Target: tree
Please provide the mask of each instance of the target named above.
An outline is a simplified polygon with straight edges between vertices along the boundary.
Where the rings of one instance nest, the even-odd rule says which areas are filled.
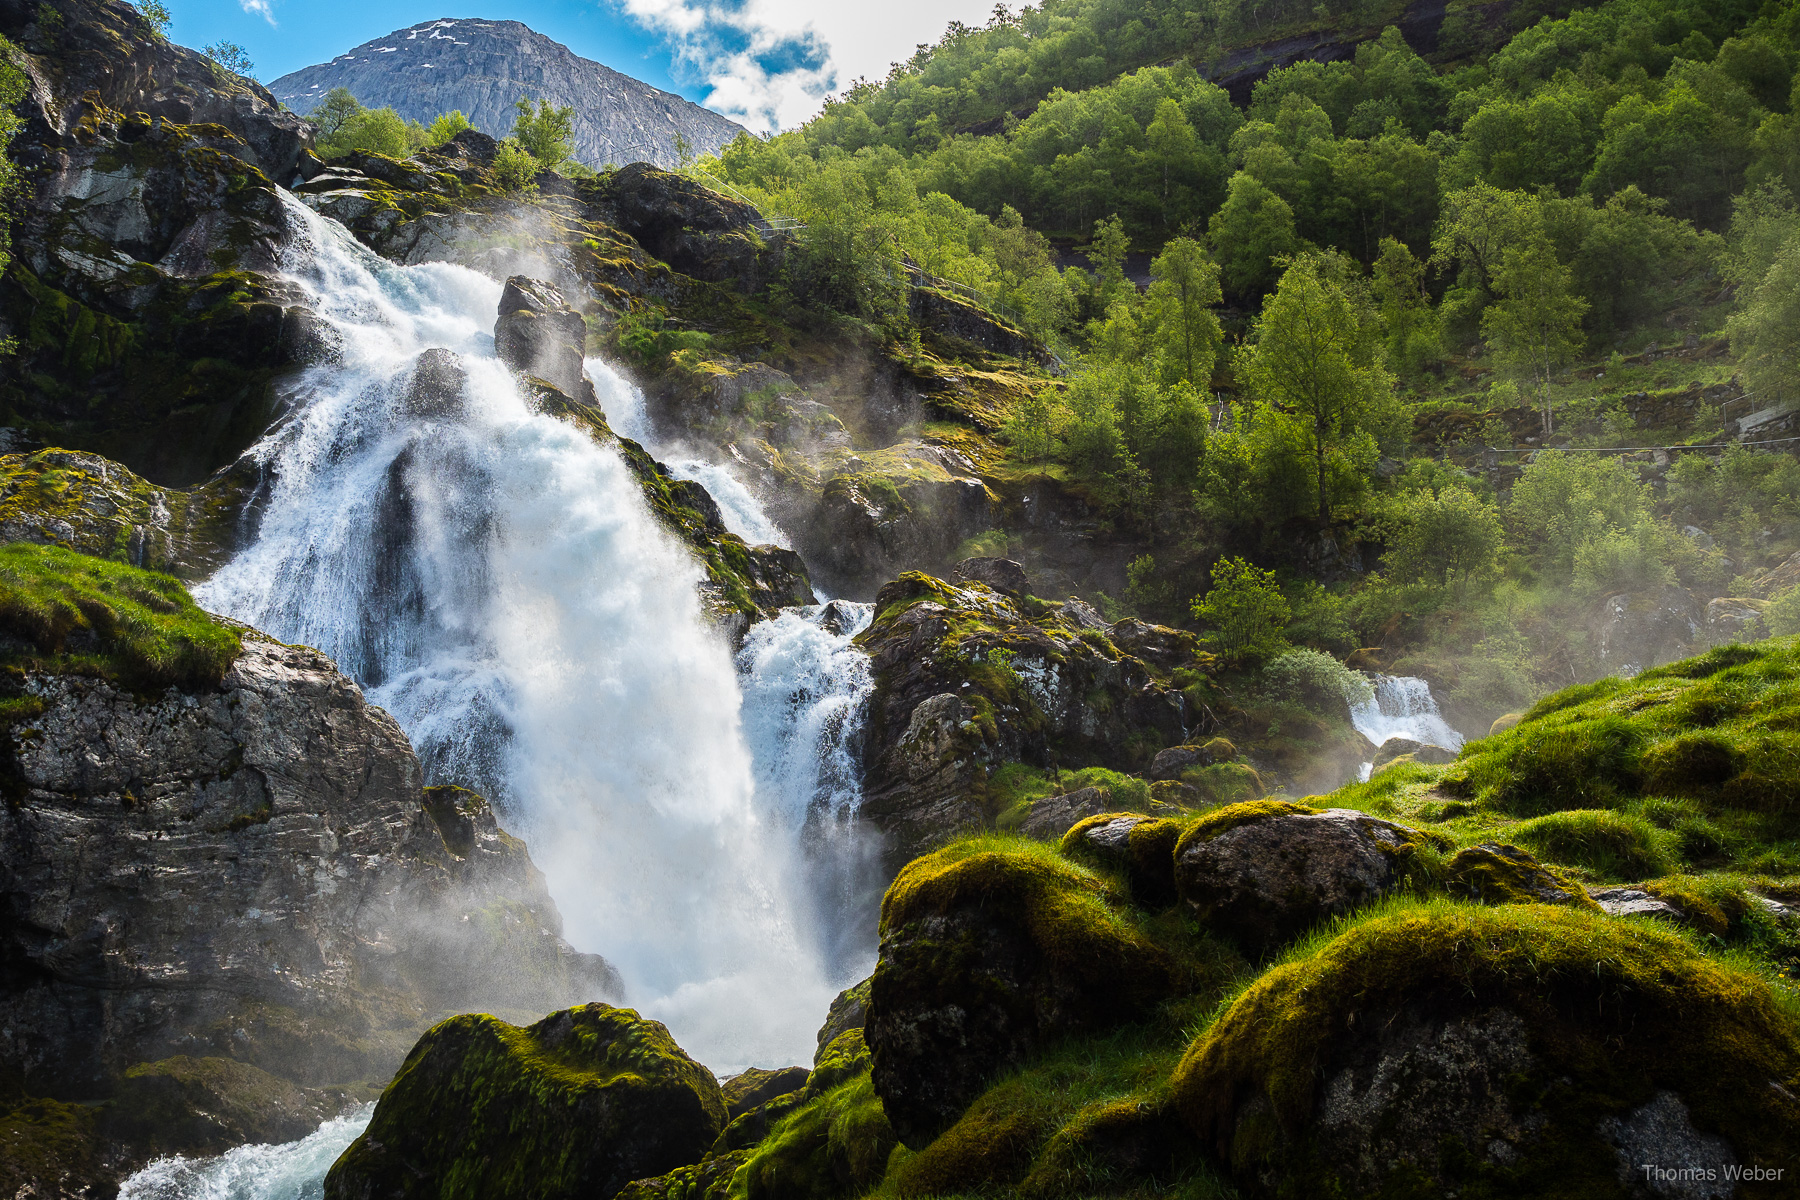
[[[1149,290],[1149,304],[1153,326],[1166,358],[1178,363],[1180,377],[1196,389],[1209,390],[1216,352],[1223,338],[1213,307],[1220,303],[1219,269],[1199,243],[1184,237],[1170,240],[1151,265],[1152,284]]]
[[[1737,199],[1732,227],[1731,252],[1725,260],[1726,275],[1739,285],[1737,308],[1727,320],[1726,329],[1749,387],[1771,399],[1785,390],[1791,395],[1800,389],[1800,218],[1787,191],[1778,185],[1767,185]]]
[[[1096,221],[1093,236],[1086,250],[1087,257],[1095,269],[1097,294],[1102,308],[1127,286],[1123,269],[1123,263],[1129,248],[1129,238],[1116,214],[1111,217]]]
[[[306,119],[315,126],[317,142],[321,144],[332,142],[347,120],[366,110],[346,87],[338,87],[329,90],[319,103],[306,115]]]
[[[459,133],[472,127],[465,115],[459,110],[453,110],[448,113],[440,115],[426,129],[425,144],[432,147],[441,146],[449,142]]]
[[[1385,335],[1387,361],[1404,374],[1416,373],[1427,363],[1439,358],[1440,346],[1429,300],[1424,287],[1425,264],[1419,261],[1405,244],[1393,238],[1383,238],[1380,244],[1381,253],[1372,267],[1371,288],[1378,302]]]
[[[555,170],[573,156],[572,107],[554,107],[547,101],[522,98],[515,102],[517,113],[512,138],[537,161],[541,169]]]
[[[172,14],[166,5],[159,0],[137,0],[135,6],[157,35],[166,37],[167,31],[173,19]]]
[[[528,192],[535,189],[534,178],[542,167],[537,159],[514,140],[509,138],[501,142],[491,168],[493,175],[504,191],[511,193]]]
[[[1255,324],[1255,341],[1240,353],[1239,376],[1262,401],[1286,411],[1301,424],[1314,465],[1318,523],[1323,527],[1331,521],[1329,461],[1345,444],[1377,427],[1391,402],[1392,378],[1369,346],[1356,308],[1324,257],[1310,253],[1292,261]]]
[[[1216,629],[1213,640],[1227,659],[1236,662],[1261,660],[1285,648],[1283,632],[1292,610],[1276,582],[1274,572],[1261,570],[1241,558],[1223,558],[1211,569],[1212,589],[1192,602],[1192,616]]]
[[[1249,297],[1262,293],[1273,279],[1276,269],[1275,260],[1296,251],[1300,245],[1291,206],[1255,177],[1241,170],[1231,178],[1224,205],[1212,216],[1208,228],[1208,239],[1221,267],[1224,285],[1235,295]]]
[[[1391,541],[1386,565],[1393,578],[1404,583],[1424,582],[1441,587],[1466,585],[1471,580],[1494,569],[1503,534],[1497,508],[1461,487],[1444,487],[1435,493],[1426,490],[1402,497],[1397,506],[1398,529]]]
[[[1573,292],[1570,270],[1560,262],[1548,239],[1540,235],[1503,251],[1492,282],[1501,299],[1482,315],[1482,333],[1513,371],[1537,391],[1543,418],[1543,431],[1547,437],[1552,431],[1553,417],[1550,387],[1552,376],[1583,344],[1580,322],[1589,305]]]
[[[204,54],[221,68],[239,75],[250,77],[255,67],[244,48],[235,43],[222,40],[204,48]]]
[[[1015,453],[1029,463],[1040,464],[1049,457],[1055,448],[1055,408],[1048,388],[1039,388],[1031,391],[1014,403],[1002,431]]]

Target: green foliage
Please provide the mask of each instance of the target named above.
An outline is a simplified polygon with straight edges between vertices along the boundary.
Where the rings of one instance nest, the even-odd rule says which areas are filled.
[[[222,40],[205,47],[203,53],[225,71],[248,77],[254,70],[254,65],[244,48],[233,42]]]
[[[322,146],[332,142],[348,120],[365,111],[363,107],[346,87],[338,87],[329,90],[319,103],[305,117],[315,126],[317,143]]]
[[[14,110],[27,92],[29,81],[18,65],[19,50],[9,41],[0,36],[0,272],[4,272],[11,259],[11,224],[14,208],[10,201],[17,187],[17,168],[11,156],[4,152],[24,122]]]
[[[1499,299],[1482,315],[1481,332],[1520,381],[1537,389],[1546,436],[1553,428],[1550,386],[1552,376],[1581,346],[1580,322],[1588,304],[1574,293],[1571,276],[1547,238],[1541,236],[1502,249],[1490,282]]]
[[[1362,673],[1350,670],[1332,656],[1316,650],[1302,648],[1287,651],[1274,658],[1263,667],[1258,681],[1260,688],[1272,698],[1282,702],[1295,703],[1317,714],[1338,717],[1345,716],[1345,709],[1367,701],[1373,697],[1373,687]]]
[[[1269,657],[1284,647],[1283,632],[1292,610],[1275,581],[1274,571],[1262,571],[1241,558],[1224,558],[1214,565],[1211,575],[1213,588],[1192,603],[1193,616],[1213,628],[1212,640],[1224,657],[1237,662],[1250,662]]]
[[[711,336],[701,331],[676,329],[667,325],[667,313],[661,308],[649,307],[630,310],[619,318],[612,331],[612,338],[618,349],[638,365],[648,368],[659,368],[667,364],[673,355],[683,350],[702,351],[710,346]]]
[[[555,107],[547,101],[520,98],[515,104],[517,114],[511,139],[535,159],[541,169],[556,170],[573,155],[573,107]]]
[[[1504,518],[1512,542],[1550,578],[1569,581],[1586,594],[1659,586],[1670,579],[1673,530],[1653,520],[1646,488],[1625,464],[1605,456],[1548,452],[1535,456],[1516,485]]]
[[[500,143],[491,169],[496,181],[505,192],[521,194],[535,191],[536,185],[533,181],[542,166],[532,154],[512,139],[506,139]]]
[[[465,115],[459,110],[453,110],[436,118],[426,127],[425,144],[430,147],[442,146],[450,141],[459,133],[472,127]]]
[[[240,634],[199,609],[175,578],[53,547],[15,543],[0,547],[0,629],[16,642],[6,657],[49,670],[94,672],[137,688],[156,689],[171,685],[189,688],[216,686],[242,650]]]
[[[1337,264],[1322,256],[1302,255],[1287,267],[1275,292],[1256,321],[1254,341],[1240,352],[1236,371],[1261,402],[1291,422],[1312,463],[1319,525],[1329,525],[1334,505],[1347,499],[1345,481],[1358,486],[1375,459],[1377,434],[1387,432],[1393,422],[1392,378],[1385,370],[1359,305],[1337,276]]]
[[[171,11],[161,0],[135,0],[134,5],[157,34],[166,36],[167,30],[173,19]]]
[[[1793,587],[1776,595],[1762,613],[1764,621],[1772,636],[1782,637],[1800,633],[1800,587]]]
[[[1504,535],[1497,507],[1462,487],[1451,486],[1439,489],[1408,492],[1397,499],[1391,511],[1395,529],[1390,539],[1386,567],[1393,578],[1402,583],[1426,583],[1439,587],[1462,587],[1494,571]]]

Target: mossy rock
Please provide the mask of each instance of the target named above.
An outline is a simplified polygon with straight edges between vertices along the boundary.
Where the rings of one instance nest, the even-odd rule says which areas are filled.
[[[772,1099],[803,1089],[807,1084],[810,1073],[806,1068],[798,1066],[769,1070],[752,1067],[724,1082],[720,1086],[728,1122]]]
[[[145,1153],[217,1154],[240,1144],[289,1142],[305,1136],[332,1112],[325,1099],[251,1065],[223,1058],[176,1056],[156,1062],[137,1064],[126,1071],[101,1122],[101,1135],[141,1148]]]
[[[15,542],[0,549],[0,661],[56,672],[94,674],[150,691],[173,685],[193,689],[216,687],[242,650],[240,631],[199,609],[181,583],[174,578],[55,547]]]
[[[1181,821],[1146,817],[1141,815],[1112,813],[1088,818],[1075,825],[1062,839],[1059,850],[1067,857],[1119,872],[1126,878],[1132,900],[1145,908],[1161,909],[1175,902],[1174,849],[1185,827]]]
[[[632,1180],[656,1176],[700,1159],[725,1125],[725,1102],[711,1073],[684,1053],[660,1023],[642,1019],[633,1010],[590,1004],[555,1013],[528,1027],[516,1027],[489,1015],[465,1014],[440,1023],[421,1038],[378,1103],[368,1128],[334,1165],[324,1185],[327,1200],[426,1197],[436,1200],[515,1200],[612,1196]]]
[[[1314,943],[1252,984],[1191,1044],[1171,1082],[1181,1116],[1249,1194],[1288,1197],[1333,1195],[1612,1196],[1624,1194],[1649,1149],[1666,1162],[1791,1167],[1800,1138],[1800,1024],[1762,978],[1711,961],[1678,935],[1651,923],[1617,921],[1581,908],[1534,905],[1475,906],[1441,899],[1397,903]],[[1776,1187],[1745,1184],[1738,1195],[1776,1195]]]
[[[1018,839],[982,838],[959,842],[909,864],[890,889],[883,903],[880,958],[873,977],[866,1030],[874,1061],[873,1082],[893,1127],[907,1144],[918,1148],[955,1121],[992,1074],[1060,1038],[1129,1021],[1179,987],[1180,970],[1168,952],[1149,939],[1100,877],[1042,845]]]
[[[1488,736],[1495,736],[1505,732],[1517,726],[1523,718],[1523,713],[1514,712],[1503,715],[1497,718],[1491,723]]]
[[[14,1197],[103,1195],[116,1185],[116,1173],[102,1163],[101,1145],[94,1132],[101,1111],[97,1106],[30,1097],[0,1107],[0,1194]]]
[[[822,1094],[870,1068],[872,1061],[864,1028],[858,1027],[846,1031],[820,1050],[815,1067],[805,1082],[804,1091],[808,1097]]]
[[[860,1195],[881,1180],[893,1151],[899,1144],[866,1070],[812,1099],[783,1118],[755,1149],[734,1182],[734,1190],[748,1200],[827,1200]]]
[[[826,1019],[816,1036],[815,1066],[820,1064],[837,1038],[850,1030],[861,1030],[865,1024],[871,980],[865,979],[839,993],[831,1003]]]
[[[1515,846],[1498,843],[1487,843],[1460,850],[1446,868],[1446,888],[1451,894],[1485,904],[1525,903],[1568,904],[1598,910],[1598,906],[1579,883],[1569,879],[1553,868],[1544,866],[1528,852]]]
[[[1174,884],[1180,897],[1203,923],[1253,954],[1266,952],[1317,924],[1395,892],[1416,873],[1418,852],[1430,840],[1419,832],[1351,809],[1318,810],[1286,801],[1266,800],[1235,805],[1200,817],[1182,835],[1174,850]]]
[[[1562,810],[1612,808],[1644,797],[1679,798],[1785,819],[1800,811],[1800,638],[1790,637],[1752,645],[1734,644],[1627,679],[1610,678],[1568,689],[1541,700],[1513,727],[1471,745],[1440,779],[1440,789],[1512,815],[1529,817]]]

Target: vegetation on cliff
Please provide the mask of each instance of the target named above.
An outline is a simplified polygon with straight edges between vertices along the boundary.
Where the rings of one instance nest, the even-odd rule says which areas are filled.
[[[93,672],[145,690],[173,686],[198,688],[217,686],[241,650],[241,633],[198,608],[181,583],[171,577],[53,547],[14,543],[0,547],[0,628],[12,643],[6,656],[14,665],[59,672]]]

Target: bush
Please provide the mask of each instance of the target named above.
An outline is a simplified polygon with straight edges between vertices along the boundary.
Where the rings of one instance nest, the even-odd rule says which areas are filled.
[[[1283,632],[1291,614],[1290,605],[1276,584],[1273,571],[1263,571],[1241,558],[1221,558],[1212,571],[1213,589],[1191,604],[1194,617],[1215,627],[1214,641],[1226,658],[1239,662],[1261,660],[1284,648]]]
[[[1800,633],[1800,586],[1786,590],[1774,597],[1763,611],[1763,620],[1771,635],[1777,637]]]
[[[1272,701],[1298,704],[1319,716],[1343,715],[1340,704],[1352,708],[1373,698],[1373,687],[1363,675],[1347,668],[1330,655],[1309,648],[1286,651],[1267,664],[1261,674],[1261,687]]]
[[[505,192],[519,193],[535,190],[533,181],[541,166],[537,159],[515,141],[508,139],[501,142],[491,169],[496,180]]]

